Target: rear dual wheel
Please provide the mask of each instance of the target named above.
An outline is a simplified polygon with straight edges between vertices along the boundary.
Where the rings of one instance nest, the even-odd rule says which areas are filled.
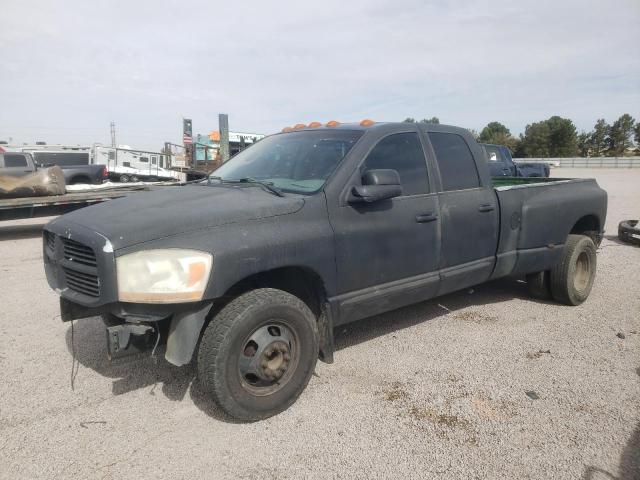
[[[548,299],[552,298],[561,303],[574,306],[583,303],[588,297],[592,288],[595,277],[597,264],[596,247],[592,239],[587,236],[570,234],[568,238],[560,262],[549,271],[539,272],[527,275],[527,282],[530,293],[535,297],[541,299]]]
[[[275,289],[257,289],[239,296],[222,309],[205,329],[198,353],[198,377],[203,388],[228,415],[241,420],[252,421],[266,418],[284,410],[294,403],[308,383],[318,357],[318,335],[316,319],[305,303],[291,294]]]

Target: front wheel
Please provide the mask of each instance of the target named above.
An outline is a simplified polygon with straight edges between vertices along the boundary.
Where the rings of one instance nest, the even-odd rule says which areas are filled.
[[[218,405],[229,415],[239,420],[252,421],[263,419],[281,412],[294,403],[306,386],[313,372],[318,356],[318,335],[316,319],[306,304],[296,297],[284,291],[266,288],[251,291],[240,296],[225,306],[206,328],[199,348],[197,366],[199,381],[205,391],[211,394]]]
[[[551,293],[556,301],[569,305],[578,305],[584,302],[589,295],[595,278],[597,262],[596,255],[596,247],[592,239],[588,236],[572,234],[568,236],[561,261],[551,269],[550,278]]]

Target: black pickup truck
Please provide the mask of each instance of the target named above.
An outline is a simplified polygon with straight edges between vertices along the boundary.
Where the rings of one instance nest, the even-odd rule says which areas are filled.
[[[53,165],[57,165],[62,169],[66,185],[79,184],[102,184],[108,177],[108,173],[104,165],[89,165],[87,159],[82,159],[89,154],[78,154],[62,152],[53,152],[43,151],[30,153],[26,152],[10,152],[0,153],[0,175],[20,176],[34,172],[39,168],[45,167]]]
[[[45,270],[49,284],[60,294],[62,321],[101,315],[107,325],[107,346],[111,358],[166,343],[165,360],[175,365],[185,365],[195,358],[200,384],[229,415],[246,420],[265,418],[289,407],[306,387],[317,359],[333,362],[333,327],[500,277],[526,276],[533,295],[575,306],[588,298],[596,273],[596,249],[602,237],[608,195],[591,179],[491,178],[483,150],[465,129],[441,125],[363,122],[359,124],[300,125],[264,139],[230,159],[202,183],[158,191],[85,208],[56,219],[45,227],[43,241]]]

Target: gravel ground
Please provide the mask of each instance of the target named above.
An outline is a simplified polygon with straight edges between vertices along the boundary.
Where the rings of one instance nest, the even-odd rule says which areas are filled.
[[[193,367],[177,368],[148,358],[107,362],[102,324],[97,318],[75,322],[75,328],[58,320],[58,297],[47,287],[42,266],[40,231],[42,221],[14,222],[0,227],[0,368],[0,478],[284,478],[583,478],[587,479],[640,478],[640,248],[621,244],[615,239],[619,220],[640,217],[640,170],[555,170],[552,176],[595,176],[610,195],[607,235],[599,251],[598,275],[589,301],[575,308],[529,299],[522,282],[502,280],[363,321],[339,331],[334,365],[318,364],[314,377],[298,402],[286,412],[260,423],[238,424],[225,417],[198,389]],[[78,363],[72,375],[72,343]]]

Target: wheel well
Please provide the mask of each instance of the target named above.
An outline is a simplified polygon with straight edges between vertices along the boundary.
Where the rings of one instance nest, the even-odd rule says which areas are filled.
[[[255,274],[241,280],[228,289],[224,296],[226,301],[222,303],[226,303],[241,294],[253,289],[266,287],[279,289],[290,293],[304,301],[317,318],[320,316],[324,302],[326,298],[326,293],[322,279],[317,273],[310,269],[305,267],[292,266],[279,268]]]
[[[71,178],[69,183],[71,184],[84,183],[91,183],[91,181],[89,177],[85,175],[76,175]]]
[[[579,219],[576,223],[572,228],[570,232],[572,234],[580,234],[585,235],[591,237],[595,244],[599,244],[601,239],[601,235],[600,222],[598,218],[594,215],[586,215]]]

